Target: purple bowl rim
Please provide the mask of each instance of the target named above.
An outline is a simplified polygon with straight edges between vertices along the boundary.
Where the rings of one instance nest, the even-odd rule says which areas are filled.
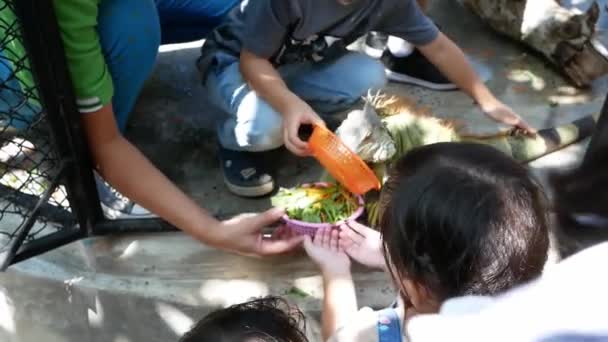
[[[359,207],[351,216],[344,220],[339,221],[335,223],[311,223],[294,219],[290,219],[287,214],[283,215],[282,219],[289,225],[297,225],[303,228],[320,229],[325,228],[329,228],[339,226],[344,223],[355,220],[363,214],[364,208],[364,201],[362,196],[360,195],[353,194],[357,199],[359,203]],[[310,183],[302,184],[301,187],[305,187],[318,186],[327,187],[332,186],[326,182],[316,182],[314,183]]]

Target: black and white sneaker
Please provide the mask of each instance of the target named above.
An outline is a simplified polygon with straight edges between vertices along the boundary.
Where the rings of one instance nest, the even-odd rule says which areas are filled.
[[[260,153],[229,150],[219,146],[219,155],[225,183],[229,190],[236,195],[243,197],[260,197],[272,193],[275,187],[275,183],[273,178],[268,171],[267,165]]]
[[[434,90],[452,90],[457,89],[457,86],[449,81],[429,60],[416,49],[409,55],[405,57],[396,57],[386,48],[382,57],[382,61],[386,69],[387,78],[392,81],[415,85]]]
[[[108,183],[95,171],[94,175],[103,213],[106,218],[111,219],[126,219],[149,218],[158,217],[149,211],[135,203],[115,189]]]
[[[377,59],[381,58],[387,45],[388,39],[388,35],[380,32],[375,32],[373,31],[368,33],[365,40],[364,49],[364,53],[373,58]]]

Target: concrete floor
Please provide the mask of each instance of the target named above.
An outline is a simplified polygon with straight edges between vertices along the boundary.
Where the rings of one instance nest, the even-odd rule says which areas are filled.
[[[175,341],[192,323],[215,307],[241,301],[253,296],[272,294],[285,295],[300,306],[309,316],[309,327],[314,341],[317,335],[321,292],[319,273],[304,256],[295,255],[263,260],[242,258],[205,247],[178,233],[97,238],[77,242],[14,266],[8,273],[0,274],[0,341],[110,341],[114,342],[155,341]],[[215,154],[214,123],[221,114],[211,109],[206,101],[194,65],[200,43],[162,47],[155,72],[146,86],[128,129],[128,137],[164,172],[196,200],[216,215],[224,217],[245,211],[259,211],[269,207],[269,199],[246,200],[230,195],[224,187]],[[467,53],[487,78],[489,87],[502,99],[538,128],[553,126],[599,111],[608,87],[605,79],[598,81],[591,89],[583,91],[571,87],[532,53],[492,33],[456,2],[437,1],[431,11],[432,16]],[[417,98],[421,104],[430,105],[438,116],[465,119],[471,132],[490,132],[501,128],[483,116],[470,99],[460,92],[439,93],[391,83],[389,91]],[[393,293],[385,275],[358,269],[355,276],[361,305],[383,306],[391,301]],[[322,171],[314,160],[296,159],[284,153],[279,178],[280,185],[287,186],[317,179]],[[585,141],[531,163],[532,170],[542,178],[547,171],[576,165],[584,150]]]

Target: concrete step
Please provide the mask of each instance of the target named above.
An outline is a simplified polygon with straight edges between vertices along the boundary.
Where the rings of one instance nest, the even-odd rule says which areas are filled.
[[[127,341],[170,341],[165,337],[173,333],[174,338],[185,331],[191,324],[215,308],[270,294],[283,296],[300,308],[308,318],[310,334],[314,342],[318,335],[318,320],[321,311],[322,285],[319,272],[305,255],[299,254],[262,259],[246,258],[207,247],[180,233],[166,233],[93,238],[77,242],[16,265],[1,278],[4,295],[18,308],[14,318],[18,327],[35,317],[32,325],[66,335],[64,341],[72,341],[71,337],[98,331],[103,338],[90,341],[112,341],[104,338],[126,324],[134,326],[130,334],[138,337]],[[388,305],[396,296],[385,273],[372,271],[359,267],[354,267],[354,275],[360,305],[379,307]],[[14,341],[30,341],[19,328],[20,339]],[[96,327],[101,319],[105,319],[103,329]],[[65,331],[59,328],[66,325],[73,326]],[[105,313],[99,318],[99,310]],[[140,327],[144,321],[147,328]]]

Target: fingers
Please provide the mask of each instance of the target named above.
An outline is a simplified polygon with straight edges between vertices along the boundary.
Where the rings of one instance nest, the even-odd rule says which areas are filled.
[[[529,134],[532,135],[537,133],[537,130],[524,121],[520,118],[518,124],[517,122],[516,126],[524,130]]]
[[[537,130],[531,126],[526,122],[517,114],[510,108],[504,105],[497,110],[492,116],[497,120],[523,130],[528,134],[536,134]]]
[[[294,249],[304,241],[305,236],[296,236],[289,239],[279,240],[262,240],[260,254],[265,256],[277,254],[285,253]]]
[[[334,252],[338,250],[338,236],[339,234],[337,229],[331,229],[329,232],[329,246],[330,250],[334,251]]]
[[[323,249],[334,252],[343,252],[344,248],[341,246],[340,231],[339,229],[333,229],[323,228],[318,230],[313,238],[307,236],[303,238],[304,243],[304,247],[309,253],[312,249],[310,248]]]
[[[302,123],[305,123],[317,125],[325,127],[326,126],[324,121],[315,113],[313,112],[311,112],[307,115],[306,115],[302,121]]]
[[[290,231],[292,231],[285,226],[283,225],[274,230],[271,237],[273,240],[277,240],[289,238],[291,237],[290,232]]]
[[[340,243],[343,248],[347,248],[353,245],[359,245],[365,240],[365,236],[355,231],[348,226],[345,225],[340,228],[339,237]]]
[[[271,237],[271,239],[276,240],[284,240],[293,238],[299,235],[296,233],[290,228],[288,226],[282,225],[274,231]]]
[[[367,236],[372,229],[366,226],[355,221],[350,221],[346,223],[345,224],[348,229],[345,230],[350,231],[351,231],[359,235],[364,237]]]
[[[355,245],[357,245],[357,243],[356,243],[341,230],[339,233],[339,237],[338,242],[341,248],[345,250],[350,248]]]
[[[304,248],[309,256],[311,255],[311,251],[314,247],[315,246],[313,240],[309,235],[305,235],[303,238],[303,244]]]
[[[284,131],[284,142],[286,147],[293,153],[299,156],[304,156],[309,155],[308,144],[300,139],[298,135],[298,131],[301,123],[297,120],[287,120],[285,124],[286,124]]]
[[[249,232],[253,232],[260,231],[264,228],[272,225],[280,221],[281,217],[285,214],[284,209],[280,208],[272,208],[263,213],[253,216],[245,218],[248,220],[248,224],[243,224],[243,230]]]
[[[303,235],[304,239],[303,240],[304,245],[312,246],[313,244],[313,238],[309,235]]]
[[[344,250],[340,244],[340,230],[338,229],[332,229],[331,232],[331,239],[330,243],[331,247],[331,250],[337,253],[338,252],[342,253]]]
[[[303,124],[313,124],[323,126],[325,126],[324,121],[315,113],[309,108],[310,111],[301,113],[289,118],[284,121],[284,126],[285,124],[283,135],[285,145],[293,154],[300,156],[307,156],[311,154],[307,142],[301,140],[298,135],[300,126]]]
[[[322,241],[323,231],[324,230],[320,229],[316,231],[312,239],[313,239],[313,244],[318,247],[322,246]]]
[[[322,231],[322,237],[321,246],[326,249],[331,250],[331,244],[330,246],[331,238],[331,230],[326,228],[323,228]]]

